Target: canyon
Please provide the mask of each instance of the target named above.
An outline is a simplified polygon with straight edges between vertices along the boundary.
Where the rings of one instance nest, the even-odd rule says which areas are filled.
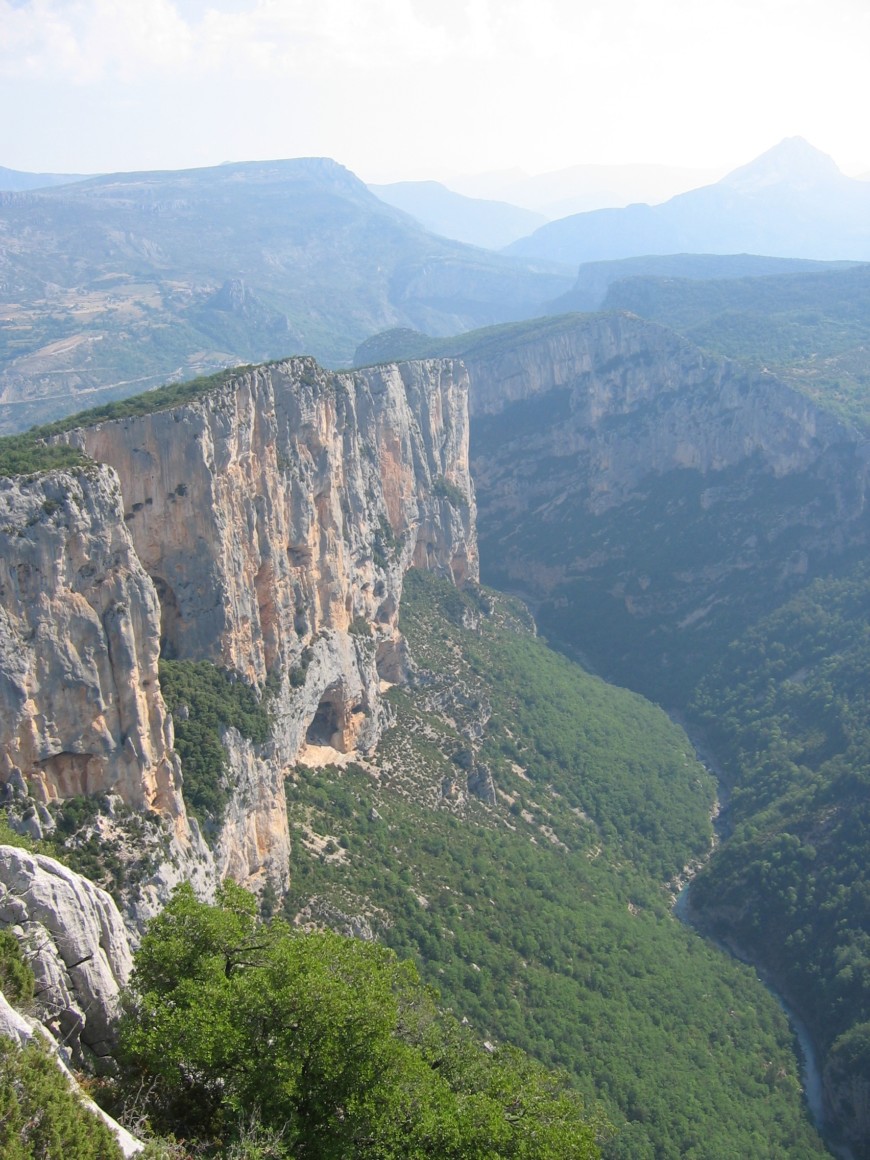
[[[866,545],[867,444],[855,428],[777,378],[710,355],[663,327],[625,313],[514,325],[467,340],[460,354],[335,373],[301,357],[241,370],[180,400],[158,392],[113,418],[69,423],[51,438],[85,457],[82,465],[0,479],[0,777],[11,819],[34,839],[51,832],[65,803],[89,796],[102,803],[92,826],[104,842],[139,849],[141,866],[121,887],[123,917],[134,940],[180,880],[189,879],[207,897],[225,875],[280,899],[292,884],[286,784],[302,770],[369,762],[396,715],[389,688],[417,680],[399,622],[406,573],[413,568],[476,593],[478,574],[529,599],[545,632],[566,651],[589,656],[607,675],[680,708],[721,647],[828,567],[859,556]],[[189,710],[184,702],[166,710],[158,662],[208,665],[253,694],[269,718],[266,740],[222,727],[226,807],[217,818],[193,810],[175,744]],[[483,727],[474,713],[449,776],[439,778],[433,804],[462,809],[521,807],[477,753]],[[430,690],[429,708],[457,721],[468,710],[462,697],[442,704]],[[303,831],[324,860],[345,858],[337,842]],[[348,912],[340,921],[371,934],[370,917]],[[466,603],[460,618],[472,625],[482,610]],[[555,831],[543,823],[539,834],[560,849]]]

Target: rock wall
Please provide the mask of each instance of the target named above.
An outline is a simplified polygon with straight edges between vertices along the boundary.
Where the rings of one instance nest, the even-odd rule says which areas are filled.
[[[583,316],[550,335],[536,327],[466,361],[471,384],[472,460],[480,500],[479,525],[484,578],[496,586],[519,591],[535,603],[542,629],[588,658],[605,675],[667,704],[678,705],[712,654],[763,610],[763,605],[823,570],[834,554],[865,547],[870,540],[866,503],[870,446],[854,430],[775,377],[709,356],[671,331],[629,315]]]
[[[184,807],[179,788],[179,764],[172,748],[172,731],[158,684],[159,606],[152,585],[139,562],[125,524],[117,475],[106,466],[0,480],[0,780],[23,779],[35,799],[46,802],[79,794],[115,794],[134,809],[156,811],[171,820],[179,836],[188,833]]]
[[[338,375],[323,371],[312,360],[296,359],[254,370],[191,403],[170,410],[81,429],[69,438],[96,460],[113,465],[120,478],[127,522],[137,554],[160,594],[165,654],[210,659],[261,683],[276,668],[294,661],[319,632],[344,631],[360,616],[383,633],[395,631],[402,574],[413,561],[462,579],[476,575],[472,490],[469,476],[465,378],[452,363],[416,363]],[[459,487],[470,503],[460,512],[435,491],[440,478]]]
[[[160,647],[167,658],[206,659],[240,674],[253,685],[272,687],[273,739],[257,748],[237,737],[229,739],[228,756],[237,793],[217,844],[217,872],[255,880],[269,873],[284,885],[289,854],[283,779],[306,745],[330,746],[342,752],[372,749],[387,720],[379,685],[402,665],[398,615],[403,575],[410,565],[434,570],[461,583],[478,576],[474,494],[468,467],[467,380],[463,368],[451,362],[422,362],[342,374],[326,373],[310,359],[295,359],[245,372],[195,401],[166,410],[80,429],[65,437],[97,461],[111,465],[119,477],[124,521],[137,556],[160,600]]]
[[[532,333],[499,353],[468,358],[467,364],[472,386],[470,404],[478,444],[485,442],[488,429],[499,429],[495,417],[536,402],[544,417],[531,424],[532,430],[514,432],[513,451],[520,444],[552,461],[569,461],[586,493],[584,501],[590,510],[602,511],[626,500],[645,476],[686,468],[714,474],[756,456],[775,477],[804,470],[828,448],[855,440],[855,432],[772,375],[748,372],[731,361],[704,354],[698,347],[662,326],[625,314],[579,317],[575,327],[541,338]],[[500,454],[487,446],[475,459],[475,477],[489,507],[505,494],[512,464],[512,447],[502,445]],[[547,398],[562,402],[562,412],[556,422],[547,421]],[[844,502],[864,504],[864,475],[858,487]]]

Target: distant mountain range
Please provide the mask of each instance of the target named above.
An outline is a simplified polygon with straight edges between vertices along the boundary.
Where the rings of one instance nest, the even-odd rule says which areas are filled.
[[[22,191],[45,188],[77,182],[86,179],[81,175],[44,173],[33,173],[11,169],[0,166],[0,191]]]
[[[572,310],[600,309],[612,285],[631,277],[709,279],[797,273],[814,268],[808,259],[870,259],[870,183],[842,176],[831,159],[795,137],[712,185],[682,194],[661,205],[597,211],[550,222],[498,253],[438,236],[420,225],[489,245],[536,219],[510,205],[461,196],[432,181],[375,188],[405,208],[389,205],[337,162],[321,158],[231,164],[205,169],[108,175],[0,194],[0,431],[11,431],[173,380],[189,378],[226,366],[309,352],[330,366],[347,365],[368,337],[391,331],[441,335]],[[66,181],[70,175],[17,175],[17,179]],[[382,357],[380,339],[362,355]],[[631,309],[627,299],[606,302]]]
[[[558,261],[569,264],[653,254],[703,253],[720,254],[748,253],[787,257],[870,260],[870,183],[844,176],[831,159],[800,138],[791,138],[713,184],[681,194],[658,206],[642,204],[578,214],[545,225],[528,237],[511,244],[505,252],[518,256]]]
[[[600,208],[625,206],[635,202],[659,203],[685,191],[709,184],[724,175],[725,169],[684,168],[649,164],[598,165],[581,164],[532,176],[517,169],[445,179],[444,184],[456,192],[475,198],[495,199],[532,210],[552,219]]]
[[[0,430],[7,431],[175,379],[189,378],[221,367],[308,352],[331,366],[349,362],[358,342],[389,326],[411,326],[440,334],[541,313],[545,301],[570,289],[571,275],[545,264],[506,257],[431,235],[405,214],[378,200],[353,174],[332,160],[316,158],[223,165],[214,168],[110,175],[37,191],[0,193],[3,246],[0,252]]]
[[[409,181],[382,185],[370,185],[369,189],[383,201],[410,214],[428,230],[445,237],[475,245],[498,250],[536,229],[548,220],[544,215],[503,202],[464,196],[435,181]]]

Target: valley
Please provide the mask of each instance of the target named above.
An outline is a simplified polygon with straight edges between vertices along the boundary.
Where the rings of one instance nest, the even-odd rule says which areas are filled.
[[[26,701],[18,701],[19,740],[8,752],[47,813],[40,840],[113,888],[135,925],[155,911],[181,873],[203,883],[225,873],[259,888],[267,912],[381,941],[415,960],[450,1008],[484,1037],[514,1043],[569,1073],[588,1106],[599,1106],[616,1130],[603,1145],[606,1157],[716,1155],[732,1150],[773,1157],[824,1155],[804,1109],[787,1021],[751,973],[712,949],[673,920],[666,884],[709,850],[713,787],[680,730],[640,697],[611,688],[546,648],[522,606],[476,587],[475,493],[468,472],[470,430],[499,403],[487,394],[484,357],[469,350],[463,363],[443,359],[330,376],[309,360],[293,360],[113,405],[83,428],[75,418],[58,424],[45,451],[31,438],[31,454],[71,455],[66,468],[8,481],[5,560],[17,563],[3,581],[9,626],[39,614],[8,602],[26,575],[54,573],[32,553],[42,541],[71,554],[53,605],[72,583],[101,615],[95,622],[73,601],[67,637],[100,640],[100,623],[140,638],[141,686],[152,685],[158,651],[160,686],[177,724],[171,751],[159,700],[136,709],[151,741],[128,748],[129,720],[112,723],[119,670],[110,663],[98,693],[86,668],[59,685],[39,658],[25,660],[35,677],[12,676],[12,688],[36,679],[63,752],[46,761],[57,741],[33,742]],[[628,375],[627,399],[644,395],[649,357],[631,358],[629,345],[660,334],[660,358],[679,356],[684,371],[697,357],[662,331],[625,320],[567,319],[544,330],[593,375],[602,349],[623,351],[610,372]],[[111,612],[117,580],[81,571],[79,511],[101,497],[115,542],[127,544],[131,573],[149,611]],[[540,340],[514,327],[483,342],[504,381],[546,396],[549,384],[533,368],[562,377],[559,360],[541,357]],[[144,864],[130,863],[105,805],[115,796],[138,809],[145,800],[172,834],[169,863],[152,837]],[[94,725],[61,716],[89,684]],[[223,671],[255,692],[255,703],[231,702]],[[64,800],[97,791],[95,808],[71,811]],[[9,804],[16,826],[34,809],[24,798]]]
[[[867,267],[856,262],[679,253],[594,263],[580,269],[508,258],[432,236],[332,162],[312,159],[94,179],[0,198],[9,244],[3,249],[2,422],[12,434],[0,441],[0,804],[9,866],[54,859],[110,891],[134,944],[182,912],[207,925],[241,921],[263,934],[262,977],[324,927],[357,941],[322,944],[390,972],[406,961],[476,1047],[398,1027],[399,1052],[421,1049],[408,1075],[457,1067],[449,1098],[483,1095],[483,1057],[539,1060],[576,1123],[584,1156],[649,1160],[870,1156],[870,994],[867,987],[868,514]],[[66,988],[43,1018],[72,1029],[78,1066],[116,1050],[110,1017],[89,1028],[74,972],[51,964]],[[823,1142],[807,1113],[793,1031],[747,961],[807,1026],[818,1060]],[[725,809],[720,840],[712,846],[717,787],[676,719],[713,751]],[[215,1132],[225,1114],[235,1148],[246,1129],[219,1100],[197,1130]],[[169,1102],[150,1108],[166,1134],[186,1132]],[[549,313],[572,296],[595,295],[594,313]],[[37,922],[5,894],[4,929]],[[691,929],[674,917],[673,900],[689,874],[693,884],[682,900]],[[287,347],[358,365],[337,372]],[[752,191],[751,173],[737,171],[726,188]],[[194,1147],[222,1156],[223,1142],[204,1135]],[[116,1111],[124,1099],[112,1080],[101,1095]],[[202,1097],[230,1089],[231,1064]],[[128,950],[108,991],[131,978]]]

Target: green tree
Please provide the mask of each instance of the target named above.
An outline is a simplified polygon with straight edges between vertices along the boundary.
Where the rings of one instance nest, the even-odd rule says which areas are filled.
[[[596,1133],[601,1126],[585,1117],[578,1097],[555,1076],[516,1050],[505,1048],[490,1053],[474,1043],[456,1023],[439,1013],[433,992],[421,983],[415,968],[384,947],[325,932],[304,935],[280,921],[259,923],[253,897],[227,882],[213,907],[197,900],[189,886],[179,888],[168,906],[152,923],[138,954],[121,1034],[131,1082],[153,1081],[152,1117],[158,1127],[224,1146],[236,1139],[253,1108],[265,1129],[280,1129],[287,1156],[337,1160],[348,1156],[390,1158],[430,1157],[489,1160],[512,1157],[541,1160],[597,1157]]]

